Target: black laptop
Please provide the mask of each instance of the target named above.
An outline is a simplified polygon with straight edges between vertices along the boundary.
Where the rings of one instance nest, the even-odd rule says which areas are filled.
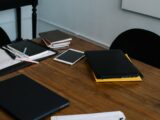
[[[19,75],[17,76],[4,81],[0,82],[0,107],[2,108],[19,120],[38,120],[44,117],[61,109],[69,105],[69,101],[61,96],[48,89],[31,79],[24,75]]]

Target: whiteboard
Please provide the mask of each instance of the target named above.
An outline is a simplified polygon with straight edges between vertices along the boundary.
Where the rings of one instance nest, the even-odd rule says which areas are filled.
[[[154,17],[160,18],[160,0],[122,0],[122,9],[126,9],[127,10],[132,11],[143,14],[148,15]]]

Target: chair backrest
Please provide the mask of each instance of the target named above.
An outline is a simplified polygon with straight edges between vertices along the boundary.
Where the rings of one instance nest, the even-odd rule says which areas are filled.
[[[11,43],[10,39],[4,30],[0,27],[0,47],[4,45],[10,44]]]
[[[119,35],[113,42],[110,47],[110,49],[120,49],[124,52],[128,54],[130,57],[134,58],[143,62],[159,68],[160,68],[160,36],[150,31],[149,31],[142,29],[134,28],[136,29],[131,29],[124,32]]]

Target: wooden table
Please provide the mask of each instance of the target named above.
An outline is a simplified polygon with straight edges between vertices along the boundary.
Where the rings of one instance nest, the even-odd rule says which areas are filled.
[[[7,75],[0,77],[0,81],[5,79],[16,75],[17,74],[24,74],[30,77],[46,87],[58,93],[66,98],[70,101],[70,106],[69,106],[53,115],[75,114],[88,113],[103,112],[112,111],[116,111],[120,110],[124,112],[128,120],[160,120],[160,69],[155,68],[151,66],[145,64],[134,59],[133,62],[144,75],[143,82],[125,82],[103,83],[96,83],[91,73],[90,67],[89,67],[85,58],[80,61],[72,66],[57,62],[52,59],[53,57],[50,58],[43,61],[39,64],[28,67]],[[74,38],[72,42],[71,47],[76,49],[83,50],[98,50],[102,49],[102,48],[90,43],[77,38]],[[4,111],[0,109],[0,120],[12,120],[13,118]],[[46,120],[50,120],[50,116],[43,119]]]
[[[37,25],[35,24],[37,24],[37,20],[36,7],[38,3],[38,0],[0,0],[0,11],[3,10],[5,10],[14,8],[16,9],[17,17],[16,16],[17,24],[17,41],[22,40],[21,35],[21,7],[24,6],[28,5],[32,5],[32,37],[35,38],[36,38],[36,29]]]

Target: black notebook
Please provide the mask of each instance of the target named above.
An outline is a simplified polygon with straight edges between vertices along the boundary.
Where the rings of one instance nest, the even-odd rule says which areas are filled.
[[[17,76],[4,81],[0,82],[0,105],[3,109],[7,111],[17,119],[24,120],[38,120],[42,118],[63,108],[69,105],[69,101],[68,100],[44,87],[33,80],[24,75],[19,75]]]
[[[56,43],[63,42],[71,41],[72,39],[69,35],[59,30],[54,30],[45,32],[39,34],[40,36],[41,37],[48,40],[52,43]]]
[[[131,77],[142,76],[142,75],[138,70],[131,62],[121,50],[100,50],[98,51],[86,51],[85,54],[86,57],[90,66],[94,73],[97,79],[115,78],[120,78]]]
[[[46,53],[47,53],[47,48],[40,45],[30,40],[22,40],[24,41],[20,41],[7,45],[7,47],[14,51],[19,53],[23,53],[28,56],[31,57],[33,57],[35,55],[40,55]]]

